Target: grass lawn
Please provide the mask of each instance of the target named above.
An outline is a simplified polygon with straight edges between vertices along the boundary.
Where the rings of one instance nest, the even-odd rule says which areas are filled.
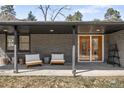
[[[64,77],[56,76],[57,77],[53,76],[0,76],[0,86],[1,88],[5,87],[12,88],[10,87],[19,88],[58,88],[56,87],[61,88],[86,88],[84,87],[88,88],[92,87],[96,88],[100,87],[98,88],[105,88],[103,87],[107,88],[109,87],[112,88],[117,88],[122,87],[123,89],[124,85],[124,77],[80,77],[82,76],[74,77],[69,76],[71,77],[66,76],[68,77],[66,77],[62,76]]]

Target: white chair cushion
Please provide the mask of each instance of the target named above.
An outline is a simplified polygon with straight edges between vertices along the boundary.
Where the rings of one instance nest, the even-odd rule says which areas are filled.
[[[52,54],[51,57],[52,57],[51,60],[64,60],[64,54]]]
[[[60,61],[65,62],[65,60],[51,60],[54,61],[59,61],[62,62]]]
[[[4,66],[5,64],[5,57],[0,57],[0,66]]]
[[[27,54],[29,55],[25,55],[26,59],[26,62],[35,61],[40,60],[40,54]]]

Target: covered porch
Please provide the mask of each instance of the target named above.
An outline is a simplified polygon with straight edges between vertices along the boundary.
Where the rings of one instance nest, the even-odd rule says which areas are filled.
[[[13,57],[14,58],[13,63],[5,66],[1,66],[0,69],[2,69],[1,73],[2,72],[7,72],[9,75],[7,68],[10,68],[10,74],[12,70],[16,73],[22,74],[27,74],[31,73],[32,75],[37,73],[43,75],[40,73],[43,73],[51,75],[55,72],[59,74],[65,74],[67,70],[67,74],[71,75],[80,74],[81,70],[83,72],[88,72],[92,73],[92,69],[94,71],[99,71],[99,70],[104,72],[104,70],[109,71],[115,71],[116,69],[122,72],[122,68],[114,67],[107,64],[108,54],[109,44],[112,43],[117,43],[117,38],[120,38],[120,34],[116,38],[116,33],[121,32],[119,31],[123,32],[124,27],[124,23],[122,22],[109,22],[111,23],[103,22],[54,22],[6,22],[2,22],[0,23],[1,27],[1,47],[7,56]],[[102,49],[100,48],[102,51],[102,56],[100,56],[100,61],[96,60],[95,61],[93,57],[94,62],[93,60],[92,62],[92,50],[90,50],[90,61],[86,62],[87,61],[81,60],[79,63],[79,56],[78,52],[79,48],[78,37],[80,35],[103,35],[104,37],[102,44]],[[43,66],[39,67],[35,67],[28,69],[25,68],[25,65],[20,65],[20,63],[18,63],[20,57],[21,58],[25,59],[25,54],[38,54],[36,53],[40,54],[41,61],[44,57],[47,57],[51,55],[51,53],[63,53],[65,56],[65,61],[66,59],[65,65],[57,65],[43,64]],[[25,48],[27,49],[26,51],[18,49],[21,47],[18,41],[19,41],[19,36],[28,36],[29,43],[28,50],[26,46]],[[14,35],[14,47],[13,51],[7,51],[7,45],[6,41],[7,39],[7,35]],[[123,56],[121,56],[121,64],[123,64]],[[122,44],[123,41],[119,41],[121,42],[118,42],[118,45]],[[112,39],[114,35],[115,39]],[[36,73],[32,72],[36,70]],[[93,72],[95,76],[95,74],[97,72]],[[41,70],[45,71],[47,72],[41,72],[43,71]],[[119,53],[123,53],[122,51]],[[89,45],[92,46],[92,44]],[[121,50],[123,50],[122,47]]]
[[[0,33],[1,37],[1,56],[3,53],[3,55],[12,59],[12,62],[5,66],[7,66],[11,68],[11,65],[14,69],[13,70],[14,73],[18,73],[20,69],[19,65],[22,64],[22,65],[25,64],[26,60],[25,59],[25,55],[30,54],[39,54],[41,60],[44,60],[45,57],[47,57],[51,58],[51,54],[54,53],[64,54],[64,57],[65,63],[73,63],[73,67],[72,65],[73,71],[75,71],[75,44],[76,40],[77,26],[76,27],[75,23],[64,23],[59,22],[55,23],[49,22],[1,22],[0,25],[1,25],[1,29]],[[20,61],[21,58],[23,63],[18,62]],[[1,68],[4,67],[4,66],[1,66]],[[23,45],[21,44],[22,42],[23,44]]]

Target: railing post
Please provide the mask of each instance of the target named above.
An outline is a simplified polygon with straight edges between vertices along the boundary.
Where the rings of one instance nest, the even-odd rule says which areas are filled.
[[[14,73],[18,73],[18,68],[17,55],[17,48],[18,44],[17,37],[17,26],[14,26]]]
[[[76,43],[75,37],[76,39],[75,30],[76,32],[75,27],[74,25],[73,27],[73,38],[72,36],[73,40],[72,53],[72,72],[73,76],[76,76],[76,72],[75,63],[75,57],[76,59],[75,54],[76,47],[75,43],[76,45],[75,41]]]

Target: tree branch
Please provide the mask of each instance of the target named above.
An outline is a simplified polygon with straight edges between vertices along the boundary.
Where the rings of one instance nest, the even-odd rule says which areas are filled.
[[[52,21],[55,21],[56,17],[60,14],[62,10],[66,8],[66,6],[64,6],[60,8],[53,18]]]
[[[44,20],[47,21],[47,16],[48,10],[50,7],[50,5],[44,7],[41,5],[40,4],[39,9],[41,9],[42,12],[44,17]]]

